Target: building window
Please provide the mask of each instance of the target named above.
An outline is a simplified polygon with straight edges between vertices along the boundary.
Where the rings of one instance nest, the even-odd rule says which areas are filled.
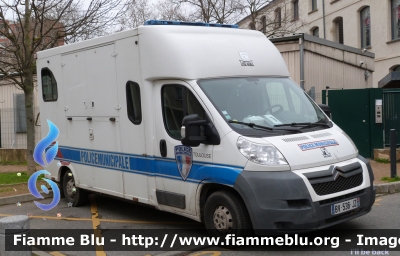
[[[366,7],[362,9],[360,13],[361,19],[361,48],[365,48],[371,46],[371,31],[370,26],[371,22],[370,15],[370,7]]]
[[[391,0],[392,16],[392,38],[393,40],[398,39],[400,38],[400,0]]]
[[[317,27],[312,30],[312,35],[316,37],[319,37],[319,28]]]
[[[255,27],[255,23],[253,22],[252,21],[249,25],[249,29],[253,30],[257,29]]]
[[[129,119],[132,123],[137,125],[141,123],[142,119],[141,103],[140,92],[140,88],[138,84],[134,82],[130,81],[128,81],[126,85],[127,112],[128,116]]]
[[[14,99],[15,111],[14,116],[15,126],[15,132],[18,133],[26,133],[27,131],[26,115],[25,100],[25,95],[23,94],[14,94]]]
[[[273,27],[277,28],[281,27],[281,9],[279,8],[278,7],[275,11],[275,26]]]
[[[317,0],[311,0],[311,10],[313,11],[317,10]]]
[[[399,65],[392,70],[395,72],[400,72],[400,65]]]
[[[179,140],[181,139],[181,132],[180,134],[183,118],[187,115],[194,114],[198,114],[199,117],[204,120],[208,120],[207,116],[203,108],[199,102],[190,90],[183,86],[179,85],[165,85],[162,89],[162,98],[163,114],[164,124],[167,131],[172,138]]]
[[[51,70],[47,68],[43,68],[41,71],[42,86],[43,100],[46,102],[53,101],[57,101],[58,97],[57,84],[56,80]]]
[[[341,44],[344,44],[344,40],[343,25],[343,18],[341,17],[339,17],[334,20],[335,24],[336,36],[336,41]]]
[[[299,18],[299,0],[295,0],[294,2],[293,0],[293,19],[296,20]]]
[[[266,28],[267,24],[266,20],[266,16],[263,16],[261,17],[262,31],[265,35],[266,33]]]

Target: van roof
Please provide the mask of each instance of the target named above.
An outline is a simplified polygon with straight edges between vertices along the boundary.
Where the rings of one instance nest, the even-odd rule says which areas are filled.
[[[65,55],[75,52],[112,44],[119,40],[130,37],[138,36],[138,43],[140,55],[142,78],[147,80],[176,78],[187,79],[197,79],[215,77],[248,76],[290,76],[285,63],[277,48],[262,34],[257,31],[219,27],[172,25],[165,26],[161,25],[154,25],[150,26],[143,26],[130,30],[73,44],[63,46],[43,51],[38,53],[38,59],[44,59],[56,55]],[[117,53],[126,49],[116,49]]]

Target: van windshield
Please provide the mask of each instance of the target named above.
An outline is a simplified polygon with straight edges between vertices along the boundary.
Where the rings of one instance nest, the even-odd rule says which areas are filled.
[[[331,122],[318,107],[305,93],[302,89],[289,78],[253,77],[245,78],[231,78],[199,80],[198,84],[208,97],[225,120],[234,130],[243,135],[250,136],[272,136],[277,134],[304,132],[310,130],[325,129],[332,126]]]

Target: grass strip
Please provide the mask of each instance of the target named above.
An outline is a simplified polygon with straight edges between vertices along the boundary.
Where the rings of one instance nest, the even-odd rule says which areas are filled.
[[[381,181],[391,182],[395,182],[400,181],[400,177],[396,175],[394,178],[387,177],[383,177],[382,176]]]
[[[9,172],[11,173],[0,173],[0,185],[12,184],[28,182],[30,176],[27,175],[27,172],[22,172],[18,173],[14,172]],[[38,179],[39,180],[42,178],[44,178],[44,175],[40,175]],[[19,174],[21,175],[18,175]]]

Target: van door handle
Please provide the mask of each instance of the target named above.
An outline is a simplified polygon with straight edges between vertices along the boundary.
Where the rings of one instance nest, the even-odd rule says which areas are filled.
[[[160,153],[162,157],[166,157],[167,155],[167,150],[166,141],[164,140],[160,140]]]

